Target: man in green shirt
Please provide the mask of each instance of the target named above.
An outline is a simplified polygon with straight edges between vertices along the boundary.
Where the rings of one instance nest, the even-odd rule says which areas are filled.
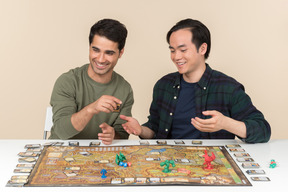
[[[71,70],[61,75],[56,82],[52,94],[50,103],[53,108],[53,125],[49,139],[99,139],[105,144],[111,144],[114,139],[128,139],[128,133],[123,129],[122,125],[125,121],[119,118],[119,115],[124,115],[131,116],[131,110],[134,102],[132,89],[129,83],[121,76],[113,70],[119,58],[123,55],[125,43],[127,35],[127,30],[123,24],[115,20],[109,19],[104,19],[99,21],[91,27],[89,38],[89,59],[90,63]]]

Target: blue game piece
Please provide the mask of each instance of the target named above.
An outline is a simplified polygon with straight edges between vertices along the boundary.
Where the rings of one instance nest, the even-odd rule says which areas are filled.
[[[129,165],[126,163],[125,162],[123,166],[126,167]]]
[[[105,175],[107,173],[106,169],[102,169],[100,173],[102,174],[101,178],[103,178],[103,179],[108,177]]]
[[[120,161],[119,166],[123,166],[124,164],[125,163],[121,162]]]

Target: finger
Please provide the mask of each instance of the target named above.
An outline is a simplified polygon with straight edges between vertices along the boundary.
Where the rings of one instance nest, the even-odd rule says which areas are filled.
[[[213,118],[207,119],[203,119],[196,117],[195,116],[195,121],[198,122],[198,123],[203,125],[203,126],[207,125],[207,126],[215,123],[215,119]]]
[[[130,118],[124,115],[120,115],[119,117],[123,120],[128,121],[129,119]]]

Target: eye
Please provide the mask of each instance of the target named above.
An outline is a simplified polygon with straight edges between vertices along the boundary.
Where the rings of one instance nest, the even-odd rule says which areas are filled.
[[[182,49],[181,52],[185,53],[187,50],[188,49]]]

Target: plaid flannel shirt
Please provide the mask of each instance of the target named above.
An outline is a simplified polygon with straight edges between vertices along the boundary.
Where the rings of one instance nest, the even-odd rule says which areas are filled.
[[[245,123],[247,131],[247,136],[245,139],[241,138],[244,142],[251,143],[255,143],[268,142],[271,135],[271,129],[269,124],[265,119],[263,115],[253,104],[249,96],[245,93],[244,86],[239,83],[234,79],[222,73],[215,70],[212,70],[208,64],[206,64],[206,69],[195,89],[196,112],[196,116],[203,119],[207,119],[208,117],[203,115],[202,112],[208,110],[215,110],[220,112],[224,115]],[[167,138],[172,128],[173,115],[175,110],[180,89],[180,81],[181,75],[177,72],[162,77],[155,85],[153,91],[153,100],[150,107],[150,114],[148,117],[148,122],[142,125],[151,128],[155,133],[154,138],[161,139]],[[234,139],[235,135],[224,130],[210,133],[205,132],[201,132],[201,139]]]

